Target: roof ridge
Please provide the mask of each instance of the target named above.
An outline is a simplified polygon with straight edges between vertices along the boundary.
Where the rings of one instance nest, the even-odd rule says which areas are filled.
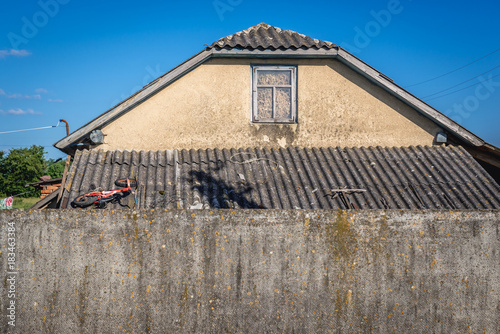
[[[227,47],[232,48],[238,47],[255,49],[256,48],[262,48],[266,49],[270,48],[274,49],[283,48],[314,48],[318,49],[323,48],[328,48],[328,49],[336,47],[334,43],[317,39],[297,32],[292,30],[288,30],[273,26],[263,22],[227,36],[223,37],[212,43],[211,47],[218,47],[223,48]],[[290,44],[290,40],[296,41]],[[277,38],[273,37],[273,35],[279,36]]]

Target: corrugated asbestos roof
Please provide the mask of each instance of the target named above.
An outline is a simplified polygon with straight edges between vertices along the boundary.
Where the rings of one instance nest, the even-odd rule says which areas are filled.
[[[224,48],[263,49],[288,49],[292,48],[297,49],[302,48],[329,49],[337,47],[333,43],[312,38],[294,31],[281,29],[277,27],[270,26],[265,23],[261,23],[247,29],[220,39],[212,44],[209,48]]]
[[[72,165],[67,185],[68,208],[74,198],[97,187],[107,190],[115,189],[114,179],[137,176],[139,184],[137,208],[183,208],[187,209],[216,208],[314,209],[483,209],[500,209],[500,187],[462,147],[418,147],[388,148],[379,147],[359,148],[225,149],[146,151],[78,151]],[[122,204],[134,205],[133,195],[122,199]],[[119,204],[110,204],[112,208],[120,208]]]

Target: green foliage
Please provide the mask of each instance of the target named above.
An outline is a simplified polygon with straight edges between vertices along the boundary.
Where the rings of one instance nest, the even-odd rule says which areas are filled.
[[[3,166],[4,157],[5,153],[4,151],[0,151],[0,198],[5,197],[2,195],[5,195],[4,191],[5,183],[5,176]]]
[[[44,170],[47,165],[47,163],[44,157],[45,152],[42,146],[33,145],[29,148],[12,149],[6,156],[5,152],[0,152],[0,193],[4,196],[9,196],[29,192],[31,192],[21,196],[23,197],[38,196],[37,192],[31,190],[35,188],[25,188],[26,184],[40,181],[40,177],[44,175]]]
[[[62,177],[64,172],[65,165],[65,161],[61,160],[56,162],[53,159],[49,159],[46,164],[47,166],[45,170],[45,175],[50,175],[51,179],[58,178]]]

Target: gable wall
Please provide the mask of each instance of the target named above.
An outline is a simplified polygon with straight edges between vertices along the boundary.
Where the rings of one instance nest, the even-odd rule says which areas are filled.
[[[142,150],[196,148],[205,148],[302,146],[306,147],[319,146],[389,146],[432,145],[433,137],[440,129],[432,122],[336,60],[330,59],[278,60],[260,60],[219,58],[210,60],[167,87],[154,96],[102,129],[105,135],[105,143],[98,149],[133,149]],[[267,64],[298,64],[297,78],[298,92],[298,125],[261,125],[251,123],[251,64]]]

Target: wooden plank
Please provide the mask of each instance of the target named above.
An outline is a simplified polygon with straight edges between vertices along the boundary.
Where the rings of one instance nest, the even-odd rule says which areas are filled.
[[[478,159],[498,168],[500,168],[500,159],[494,156],[493,154],[471,147],[464,146],[464,147],[474,158]]]
[[[67,176],[69,165],[71,158],[71,157],[69,154],[67,157],[65,166],[62,180],[61,184],[62,186],[58,189],[60,189],[59,192],[56,202],[59,202],[62,196],[64,190],[64,186]]]

